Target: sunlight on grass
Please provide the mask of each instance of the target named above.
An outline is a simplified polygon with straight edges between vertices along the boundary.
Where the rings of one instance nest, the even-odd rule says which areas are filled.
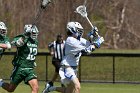
[[[81,92],[79,93],[140,93],[140,87],[139,89],[140,85],[139,84],[135,85],[136,84],[105,84],[89,83],[81,83]],[[23,84],[20,84],[17,88],[14,93],[32,93],[29,91],[31,91],[30,87],[22,83]],[[39,88],[40,86],[39,93],[41,93],[42,89],[43,90],[45,83],[46,82],[39,82]],[[0,93],[9,93],[5,91],[6,90],[0,89]],[[56,86],[60,86],[60,85],[59,83],[55,83]],[[50,92],[53,93],[59,93],[57,92]]]

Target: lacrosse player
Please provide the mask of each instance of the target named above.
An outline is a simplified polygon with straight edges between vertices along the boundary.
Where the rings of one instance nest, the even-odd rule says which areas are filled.
[[[47,88],[43,91],[43,93],[47,93],[52,91],[56,91],[64,93],[80,93],[80,83],[77,77],[77,67],[79,63],[79,60],[82,54],[86,54],[91,53],[94,49],[95,51],[95,47],[99,47],[102,42],[98,42],[98,41],[95,42],[99,44],[95,44],[89,43],[91,42],[83,38],[82,37],[84,31],[83,28],[80,23],[76,22],[68,22],[67,27],[67,34],[68,36],[65,43],[65,55],[61,62],[61,66],[59,70],[59,74],[61,78],[61,83],[65,85],[65,87],[59,87],[51,86]]]
[[[0,22],[0,53],[1,57],[2,55],[5,50],[6,49],[10,49],[11,47],[11,43],[10,45],[9,38],[5,35],[7,35],[7,28],[5,24],[3,23],[5,22]]]
[[[59,72],[60,64],[64,55],[64,48],[65,40],[63,40],[63,36],[60,34],[58,34],[56,40],[50,43],[48,46],[50,53],[52,56],[52,63],[55,68],[55,71],[53,76],[51,80],[50,82],[49,80],[48,84],[47,82],[45,86],[46,88],[50,86],[53,86],[54,81],[56,80],[59,74]]]
[[[37,54],[37,50],[38,44],[37,37],[39,32],[36,26],[35,25],[27,24],[29,25],[25,25],[24,29],[24,33],[15,37],[14,38],[12,42],[11,43],[13,46],[17,47],[17,52],[12,62],[12,63],[14,67],[14,68],[12,72],[10,83],[5,83],[7,82],[2,81],[2,78],[0,81],[0,85],[1,87],[9,92],[14,92],[14,91],[19,84],[20,83],[23,81],[26,83],[24,84],[30,85],[31,89],[32,92],[30,93],[38,93],[38,85],[37,76],[34,70],[35,66],[36,66],[35,61],[35,59]]]

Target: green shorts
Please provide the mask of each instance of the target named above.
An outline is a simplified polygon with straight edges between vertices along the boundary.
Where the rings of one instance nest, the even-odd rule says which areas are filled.
[[[28,80],[29,81],[33,79],[37,79],[37,76],[33,68],[26,68],[14,67],[11,77],[11,83],[12,83],[16,85],[17,85],[23,81],[26,83],[24,84],[28,84]]]

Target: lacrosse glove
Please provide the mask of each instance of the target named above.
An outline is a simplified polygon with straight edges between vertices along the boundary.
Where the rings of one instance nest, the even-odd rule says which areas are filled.
[[[98,32],[98,28],[96,27],[94,27],[91,32],[88,33],[89,40],[91,43],[91,44],[95,45],[96,48],[100,48],[100,45],[104,42],[104,38],[99,36]]]

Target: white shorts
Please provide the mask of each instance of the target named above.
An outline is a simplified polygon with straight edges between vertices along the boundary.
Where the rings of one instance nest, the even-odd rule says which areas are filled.
[[[72,67],[65,67],[67,68],[63,67],[60,67],[59,72],[60,77],[61,79],[61,83],[65,85],[66,86],[71,82],[69,81],[73,81],[73,79],[77,78],[77,69],[73,69]]]

